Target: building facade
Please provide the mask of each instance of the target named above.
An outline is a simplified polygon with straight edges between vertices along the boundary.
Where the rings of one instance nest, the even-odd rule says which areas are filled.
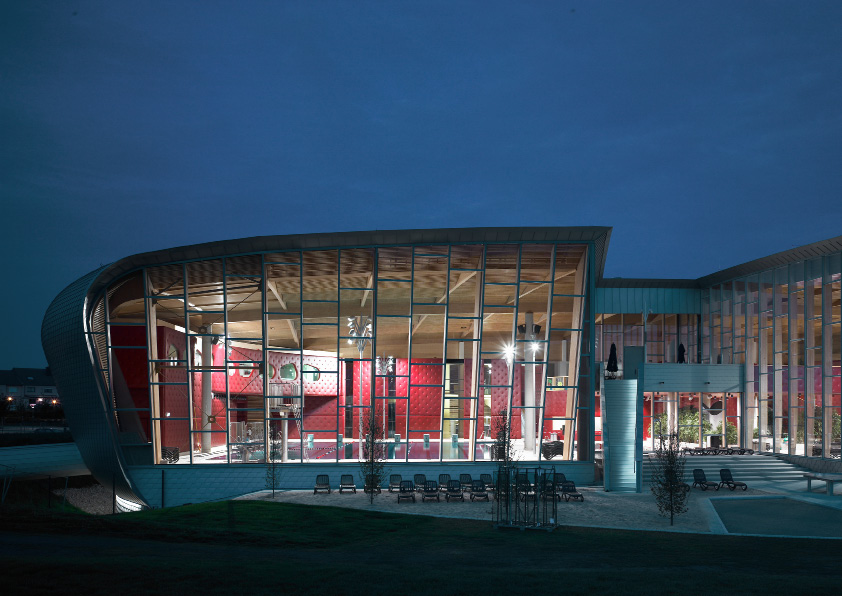
[[[65,412],[86,463],[100,482],[114,485],[122,507],[159,506],[240,494],[261,488],[267,461],[282,464],[285,486],[309,486],[316,471],[355,473],[372,417],[392,470],[408,473],[451,467],[488,471],[495,467],[493,442],[501,425],[510,426],[513,446],[521,461],[551,461],[580,482],[594,482],[594,468],[611,437],[603,437],[603,409],[611,381],[633,379],[641,449],[666,431],[679,432],[686,445],[733,444],[818,457],[839,457],[840,239],[826,241],[697,280],[603,280],[610,227],[429,230],[265,237],[206,244],[132,256],[87,275],[64,290],[48,309],[41,332],[44,348],[62,394]],[[618,366],[606,373],[613,346]]]
[[[49,368],[14,368],[7,370],[0,370],[0,400],[6,401],[6,406],[9,411],[17,411],[29,408],[35,408],[40,406],[57,408],[61,406],[59,396]]]

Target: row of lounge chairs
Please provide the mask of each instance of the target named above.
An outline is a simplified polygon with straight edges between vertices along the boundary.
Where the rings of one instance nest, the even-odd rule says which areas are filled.
[[[754,453],[754,449],[749,449],[737,447],[697,447],[693,448],[689,447],[685,447],[681,450],[686,454],[691,455],[750,455]]]
[[[718,483],[714,481],[708,481],[705,474],[704,470],[698,469],[693,470],[694,481],[692,486],[697,487],[704,491],[711,488],[718,491],[722,486],[726,486],[732,491],[741,487],[743,491],[747,490],[747,483],[735,481],[730,470],[731,469],[720,469],[720,475],[721,481]]]
[[[449,474],[440,474],[438,480],[428,480],[424,474],[416,474],[413,480],[405,480],[397,473],[390,476],[388,492],[397,493],[398,503],[403,499],[415,501],[417,493],[421,495],[422,502],[434,499],[438,502],[443,494],[446,500],[464,500],[465,493],[469,494],[471,501],[480,500],[489,501],[489,493],[498,493],[491,474],[481,474],[479,479],[473,479],[470,474],[461,474],[459,479],[452,479]],[[530,482],[526,475],[518,475],[515,485],[516,495],[519,500],[525,500],[530,497],[538,496],[545,499],[570,500],[584,501],[583,495],[577,490],[574,482],[567,480],[563,473],[556,473],[553,480],[544,486],[538,486]],[[314,494],[321,492],[331,493],[330,478],[325,473],[316,476]],[[352,474],[343,474],[340,479],[339,492],[350,491],[356,494],[357,488]],[[364,492],[380,493],[382,488],[369,476],[365,481]]]

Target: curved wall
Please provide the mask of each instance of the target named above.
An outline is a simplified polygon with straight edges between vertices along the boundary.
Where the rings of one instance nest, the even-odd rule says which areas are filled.
[[[103,270],[99,268],[69,285],[53,301],[48,308],[42,323],[41,335],[44,351],[54,376],[68,423],[79,451],[92,474],[102,485],[110,489],[114,487],[122,507],[132,508],[132,504],[143,504],[143,500],[137,493],[127,475],[121,452],[117,447],[114,424],[104,397],[107,393],[97,377],[95,362],[88,341],[90,335],[87,326],[89,298],[88,294],[91,284]]]

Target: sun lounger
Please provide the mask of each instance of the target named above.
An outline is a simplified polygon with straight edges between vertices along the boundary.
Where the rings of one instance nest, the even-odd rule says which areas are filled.
[[[339,491],[341,495],[345,490],[350,490],[356,493],[356,488],[354,479],[352,475],[348,474],[344,474],[341,476],[340,483]]]
[[[418,492],[422,492],[427,482],[425,474],[414,474],[414,484]]]
[[[692,485],[694,487],[698,486],[701,490],[705,491],[709,488],[713,488],[718,491],[719,489],[719,484],[711,481],[707,481],[704,470],[700,469],[694,469],[693,472],[694,481]]]
[[[450,480],[445,493],[446,500],[449,502],[452,499],[458,499],[464,502],[464,495],[461,489],[461,485],[459,480],[453,479]]]
[[[472,491],[473,480],[470,474],[460,474],[460,478],[459,478],[462,491]]]
[[[489,496],[484,484],[482,480],[473,480],[471,488],[471,501],[478,500],[482,500],[489,501]]]
[[[577,491],[574,481],[564,481],[562,484],[562,493],[565,500],[568,503],[571,499],[576,500],[583,501],[584,499],[583,495]]]
[[[720,489],[724,484],[732,491],[741,486],[744,491],[747,490],[747,484],[743,482],[738,482],[733,479],[730,469],[720,469],[720,475],[721,481],[719,484]]]
[[[390,477],[388,492],[399,492],[401,487],[402,479],[401,475],[397,474],[391,474]]]
[[[446,492],[450,481],[450,474],[440,474],[438,480],[439,488],[441,492]]]
[[[436,501],[440,501],[440,496],[439,487],[437,481],[433,480],[427,480],[423,487],[422,498],[422,502],[426,501],[427,499],[431,499],[435,498]]]
[[[315,484],[314,489],[314,494],[320,491],[325,491],[329,494],[331,493],[330,480],[328,475],[324,474],[319,474],[321,475],[317,475]]]
[[[403,499],[410,499],[415,503],[415,489],[413,481],[409,480],[404,480],[400,482],[398,495],[397,496],[397,501],[399,502]]]

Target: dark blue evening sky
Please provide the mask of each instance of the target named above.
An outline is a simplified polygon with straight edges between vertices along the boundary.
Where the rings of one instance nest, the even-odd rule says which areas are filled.
[[[134,253],[206,241],[258,235],[374,229],[541,225],[613,225],[606,275],[629,277],[696,277],[752,259],[842,233],[842,2],[623,2],[69,2],[5,2],[0,5],[0,193],[4,226],[1,368],[45,365],[40,343],[40,321],[51,299],[66,285],[95,267]]]

